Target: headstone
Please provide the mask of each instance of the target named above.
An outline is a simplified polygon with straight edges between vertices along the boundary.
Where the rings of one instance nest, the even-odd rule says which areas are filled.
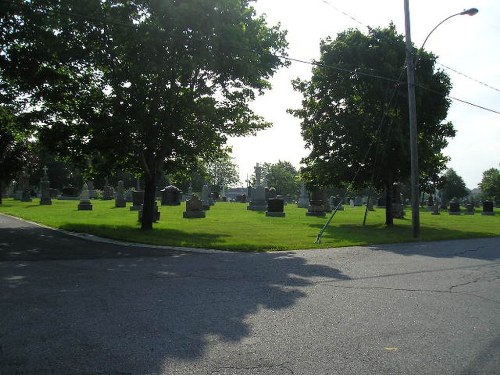
[[[190,198],[186,201],[186,211],[182,213],[184,218],[204,218],[206,217],[206,213],[203,206],[203,202],[200,200],[196,194],[192,194]]]
[[[192,197],[193,193],[193,188],[191,182],[190,183],[188,189],[187,200],[188,200]]]
[[[124,196],[127,203],[128,202],[133,202],[133,189],[127,189],[125,192]]]
[[[450,201],[449,210],[449,214],[452,215],[459,215],[461,214],[460,205],[457,199],[455,198],[454,198]]]
[[[260,185],[255,187],[256,188],[252,190],[252,194],[251,198],[250,203],[247,207],[247,210],[258,211],[266,211],[267,209],[267,205],[265,189],[263,186]]]
[[[474,215],[475,213],[474,205],[471,203],[466,203],[465,207],[466,209],[464,213],[466,215]]]
[[[122,208],[126,207],[126,201],[124,191],[124,183],[121,179],[120,181],[118,181],[117,191],[115,201],[115,207],[118,208]]]
[[[350,207],[353,207],[351,208],[355,207],[355,203],[353,199],[350,199],[349,201]]]
[[[165,188],[161,190],[161,197],[162,195],[161,204],[163,206],[177,206],[181,204],[182,195],[182,191],[178,188],[176,186],[170,185],[165,187]]]
[[[494,205],[492,201],[484,201],[483,204],[483,210],[481,214],[482,215],[487,215],[491,216],[495,215],[494,209]]]
[[[16,189],[16,182],[17,181],[13,180],[9,183],[7,190],[7,197],[12,198],[14,198],[14,196]]]
[[[131,211],[141,211],[144,200],[144,191],[133,191],[132,194],[132,205],[130,208]]]
[[[375,211],[374,209],[373,198],[371,197],[369,197],[367,201],[367,209],[370,211]]]
[[[363,205],[362,201],[362,197],[356,196],[354,199],[354,206],[359,207],[357,206],[361,206]]]
[[[84,183],[80,197],[80,202],[78,206],[78,210],[92,210],[92,204],[90,201],[90,199],[88,187],[86,183]]]
[[[43,169],[44,173],[40,183],[41,189],[41,194],[40,205],[52,205],[52,203],[50,191],[50,184],[47,172],[48,169],[45,165]]]
[[[236,202],[243,203],[247,203],[247,198],[246,194],[238,194],[237,196],[236,194],[235,200]]]
[[[65,200],[78,200],[79,198],[79,190],[71,185],[70,185],[63,187],[61,191],[61,195],[58,199]]]
[[[160,220],[160,212],[158,208],[158,205],[156,201],[154,201],[153,212],[153,222],[156,222]],[[142,221],[143,211],[143,205],[141,205],[139,210],[138,211],[138,221],[140,222]]]
[[[336,196],[331,196],[329,200],[330,200],[330,204],[333,209],[339,211],[344,211],[344,208],[342,204],[342,200],[338,195]]]
[[[433,194],[429,195],[428,199],[427,200],[427,211],[433,211],[434,209],[434,199],[432,195]]]
[[[97,197],[97,192],[92,181],[87,181],[87,185],[89,190],[89,195],[90,199],[96,199]]]
[[[30,192],[31,194],[29,183],[29,176],[26,172],[22,174],[21,183],[21,192],[22,192],[20,201],[25,202],[30,202],[32,201]]]
[[[209,189],[208,185],[204,184],[202,188],[202,199],[203,209],[205,210],[209,210],[210,208],[210,204]]]
[[[435,200],[434,203],[432,213],[432,215],[440,215],[440,209],[439,204],[437,200]]]
[[[280,198],[271,198],[267,200],[267,207],[266,216],[275,217],[285,217],[284,206],[284,199]]]
[[[323,192],[319,190],[314,190],[311,194],[311,199],[309,203],[308,210],[306,213],[306,216],[315,216],[324,217],[326,214],[324,206],[323,198],[324,196]]]
[[[396,183],[393,184],[392,206],[392,212],[393,218],[399,219],[403,219],[405,215],[404,206],[401,195],[400,184]]]
[[[381,208],[385,208],[386,206],[386,198],[384,194],[383,196],[379,197],[377,201],[377,207]]]
[[[307,192],[306,187],[304,182],[302,182],[301,185],[300,194],[297,206],[299,207],[297,208],[308,208],[309,204],[309,196]]]

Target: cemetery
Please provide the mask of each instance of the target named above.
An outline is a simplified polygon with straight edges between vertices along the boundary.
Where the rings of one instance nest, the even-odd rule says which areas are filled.
[[[159,192],[155,206],[155,219],[154,230],[142,232],[139,220],[142,214],[143,191],[133,191],[130,198],[126,200],[122,183],[108,189],[115,196],[91,199],[87,183],[78,191],[66,191],[75,198],[50,199],[45,178],[42,192],[38,198],[34,197],[29,201],[7,196],[0,207],[0,212],[72,232],[81,232],[124,241],[158,245],[192,247],[238,251],[261,251],[324,248],[412,241],[410,213],[409,207],[397,213],[403,216],[395,221],[394,227],[385,227],[385,207],[376,205],[366,207],[367,199],[359,197],[347,198],[343,203],[339,197],[327,197],[324,192],[316,191],[309,194],[310,199],[308,207],[301,207],[300,202],[286,204],[281,197],[266,198],[261,184],[253,192],[253,200],[239,199],[231,200],[209,197],[206,185],[200,193],[184,195],[176,188],[169,187],[167,191],[174,191],[173,196],[164,196],[165,190]],[[421,241],[496,236],[500,236],[500,211],[490,202],[474,207],[470,204],[459,205],[453,200],[448,208],[449,215],[436,215],[435,209],[421,212],[422,234]],[[320,245],[315,243],[316,237],[333,210],[337,214],[326,230]],[[363,217],[367,213],[366,224],[363,226]],[[379,199],[375,199],[375,203],[386,204]],[[303,201],[305,196],[304,191],[299,198]]]

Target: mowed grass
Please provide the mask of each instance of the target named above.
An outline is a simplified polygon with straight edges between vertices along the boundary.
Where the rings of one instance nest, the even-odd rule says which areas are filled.
[[[53,200],[53,206],[41,206],[38,199],[28,202],[15,201],[11,199],[4,199],[4,203],[0,206],[0,212],[52,227],[74,232],[88,233],[98,236],[131,242],[160,245],[242,251],[288,250],[338,247],[386,243],[408,242],[413,241],[411,225],[411,212],[407,210],[405,219],[396,219],[393,227],[385,227],[385,209],[380,208],[368,213],[366,225],[362,226],[365,207],[345,207],[345,211],[338,211],[324,234],[320,244],[314,244],[318,234],[330,215],[322,218],[306,216],[306,209],[300,209],[292,204],[285,206],[286,217],[267,217],[264,212],[248,211],[245,204],[219,202],[206,212],[206,219],[184,219],[182,214],[185,209],[184,203],[180,206],[160,206],[161,218],[152,231],[141,231],[138,219],[138,213],[127,208],[114,208],[114,201],[93,201],[93,211],[81,211],[77,209],[78,201]],[[496,216],[483,216],[477,211],[475,215],[450,216],[446,211],[436,217],[422,208],[421,215],[421,241],[486,237],[500,236],[500,213],[497,208]]]

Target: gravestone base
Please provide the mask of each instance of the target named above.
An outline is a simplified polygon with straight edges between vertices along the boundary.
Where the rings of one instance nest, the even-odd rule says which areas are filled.
[[[433,211],[431,214],[434,215],[439,215],[442,213]]]
[[[273,217],[285,217],[285,212],[272,212],[266,211],[266,216]]]
[[[206,216],[206,215],[205,211],[186,211],[184,212],[183,213],[183,218],[205,218]]]
[[[455,212],[449,211],[449,215],[461,215],[461,212]]]
[[[52,205],[52,201],[50,197],[46,198],[41,198],[40,203],[40,205]]]
[[[473,211],[466,211],[465,210],[464,215],[473,215],[476,213]]]
[[[494,216],[495,214],[495,212],[482,212],[481,215],[490,216]]]
[[[89,201],[81,201],[78,206],[78,210],[84,210],[84,211],[88,210],[92,210],[93,208],[93,206],[91,202]]]
[[[124,199],[116,199],[115,202],[115,207],[118,208],[122,208],[126,207],[126,200]]]

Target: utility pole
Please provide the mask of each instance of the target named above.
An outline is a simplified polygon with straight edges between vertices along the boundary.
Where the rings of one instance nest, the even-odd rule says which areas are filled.
[[[415,88],[415,71],[413,54],[412,52],[413,48],[411,40],[410,14],[409,9],[409,0],[404,0],[405,18],[405,29],[406,51],[407,72],[408,92],[409,117],[410,137],[411,167],[411,192],[412,214],[412,232],[414,238],[418,238],[420,234],[419,197],[419,180],[418,157],[417,126]]]

